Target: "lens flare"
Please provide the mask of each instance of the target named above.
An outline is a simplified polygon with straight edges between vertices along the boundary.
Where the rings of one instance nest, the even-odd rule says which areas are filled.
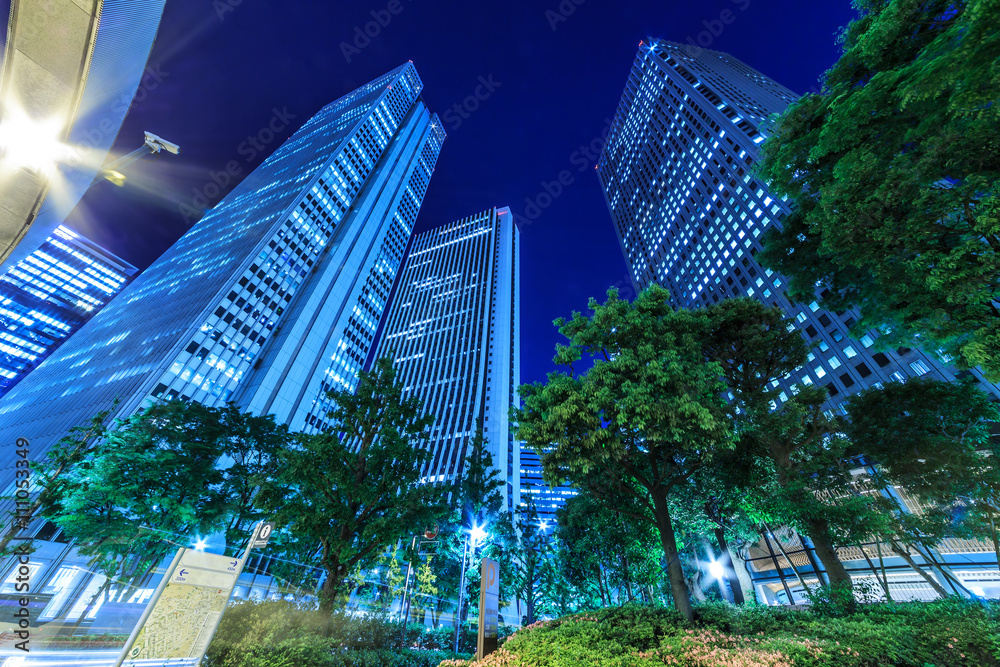
[[[18,110],[9,110],[0,124],[0,159],[10,168],[26,168],[45,174],[51,174],[58,163],[68,155],[69,150],[59,139],[63,123],[57,119],[37,120]]]

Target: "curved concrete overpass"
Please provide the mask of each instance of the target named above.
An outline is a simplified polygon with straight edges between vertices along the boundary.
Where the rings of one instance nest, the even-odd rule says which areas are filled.
[[[64,220],[94,180],[116,138],[133,98],[147,73],[146,63],[159,23],[165,0],[13,0],[0,78],[0,263],[9,267],[40,245]],[[41,158],[49,148],[58,150],[59,165],[32,163],[32,157]],[[46,127],[51,135],[43,136]]]

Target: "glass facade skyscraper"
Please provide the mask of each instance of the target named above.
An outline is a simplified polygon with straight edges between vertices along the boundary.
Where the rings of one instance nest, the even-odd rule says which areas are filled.
[[[887,381],[923,376],[950,381],[961,375],[974,375],[983,389],[997,397],[1000,393],[975,370],[959,372],[945,361],[911,349],[877,350],[875,330],[853,339],[849,331],[859,317],[853,310],[837,313],[821,310],[816,302],[800,304],[787,299],[785,279],[757,263],[762,234],[789,212],[788,205],[751,172],[768,132],[768,116],[782,111],[799,96],[728,54],[664,41],[641,43],[597,170],[617,235],[635,287],[640,290],[655,282],[668,289],[676,306],[692,308],[719,302],[726,298],[748,296],[778,307],[794,320],[813,349],[806,364],[773,386],[781,388],[780,401],[787,400],[795,383],[822,385],[828,392],[831,411],[853,392]],[[949,538],[940,548],[945,561],[970,568],[968,580],[982,582],[983,568],[996,570],[987,544]],[[759,593],[766,599],[784,586],[771,545],[765,541],[750,550]],[[925,586],[914,573],[901,566],[895,583],[903,596],[921,596]],[[817,567],[807,541],[794,537],[787,550],[800,568]],[[876,552],[840,548],[839,553],[850,569],[864,569]],[[903,503],[918,511],[902,490],[897,490]]]
[[[137,272],[136,268],[66,227],[59,226],[42,246],[0,276],[0,398],[120,292]]]
[[[84,423],[119,400],[114,414],[125,417],[157,398],[180,398],[217,406],[228,401],[257,414],[272,414],[295,430],[313,432],[326,425],[327,390],[337,386],[351,389],[369,352],[445,136],[437,117],[429,113],[420,96],[422,84],[413,64],[405,64],[323,108],[165,253],[55,353],[0,400],[0,442],[30,441],[31,459],[39,459],[70,427]],[[33,591],[53,592],[37,619],[77,622],[105,578],[88,570],[82,558],[45,524],[31,556]],[[153,588],[147,588],[118,603],[118,611],[95,609],[88,615],[95,627],[117,628],[126,615],[137,616]],[[19,566],[15,557],[0,568],[0,598],[14,594],[12,580]],[[7,496],[12,496],[16,456],[0,466],[0,485]],[[240,590],[252,583],[260,596],[271,578],[245,573]]]
[[[153,398],[182,398],[214,406],[230,401],[257,414],[271,414],[294,430],[313,431],[325,426],[327,390],[335,386],[352,388],[372,342],[445,135],[436,116],[430,114],[420,97],[422,82],[410,62],[324,107],[63,347],[0,401],[0,438],[31,440],[33,456],[39,456],[72,426],[84,423],[118,399],[117,414],[129,415]],[[13,459],[5,463],[0,479],[6,487],[13,478]]]
[[[451,481],[461,471],[478,423],[481,419],[492,457],[505,486],[505,499],[509,508],[518,503],[519,479],[519,446],[510,428],[508,413],[517,400],[516,389],[519,384],[519,235],[509,208],[494,208],[417,235],[410,249],[376,354],[391,357],[407,394],[422,399],[425,413],[435,416],[429,446],[434,456],[423,472],[428,483]]]
[[[520,452],[520,489],[522,504],[526,504],[527,496],[531,496],[534,506],[540,520],[545,521],[554,526],[557,519],[556,513],[559,509],[563,508],[568,500],[580,492],[570,485],[562,485],[551,487],[544,481],[540,455],[530,447],[522,446]]]
[[[779,113],[798,96],[728,54],[655,40],[640,47],[597,169],[619,241],[637,291],[655,282],[667,288],[678,306],[698,307],[732,297],[749,296],[779,308],[795,319],[807,340],[815,346],[807,364],[781,382],[784,398],[796,383],[823,385],[829,391],[831,408],[852,393],[879,382],[923,375],[951,381],[957,370],[919,351],[906,349],[878,351],[873,347],[878,332],[870,331],[854,340],[848,331],[858,318],[857,312],[832,313],[820,309],[816,302],[798,305],[787,298],[784,278],[759,265],[755,258],[764,232],[789,212],[788,206],[752,174],[771,114]],[[996,387],[984,382],[982,387],[996,395]],[[980,373],[968,370],[982,382]]]

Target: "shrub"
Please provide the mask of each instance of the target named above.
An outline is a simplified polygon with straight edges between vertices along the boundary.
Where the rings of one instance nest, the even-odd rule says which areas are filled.
[[[327,616],[317,610],[284,601],[245,602],[235,604],[228,608],[208,650],[204,665],[214,667],[317,667],[395,667],[399,665],[436,665],[443,659],[462,655],[450,652],[454,635],[453,627],[430,630],[413,623],[405,628],[401,622],[390,620],[386,614],[352,615],[342,611]],[[468,630],[463,641],[475,648],[475,633],[468,639]]]
[[[603,610],[532,624],[509,637],[502,651],[481,664],[526,667],[576,667],[594,664],[610,667],[648,667],[654,665],[697,665],[701,667],[960,667],[1000,667],[1000,604],[986,605],[954,598],[935,602],[859,605],[855,611],[804,610],[754,605],[736,607],[723,603],[710,603],[695,607],[695,624],[689,627],[673,609],[633,606]],[[464,663],[457,661],[442,667],[456,667]]]
[[[210,667],[221,665],[228,667],[436,667],[441,661],[458,658],[458,654],[441,651],[387,650],[361,649],[354,650],[339,648],[331,640],[314,636],[303,636],[287,639],[275,645],[255,647],[242,655],[228,654],[225,662],[207,661],[203,663]]]

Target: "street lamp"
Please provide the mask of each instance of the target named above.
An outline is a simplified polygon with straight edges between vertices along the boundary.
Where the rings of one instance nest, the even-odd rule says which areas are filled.
[[[463,540],[463,556],[460,580],[456,618],[456,625],[454,643],[454,652],[458,653],[461,627],[461,615],[463,604],[466,572],[467,554],[469,543],[471,538],[473,550],[482,541],[486,538],[486,523],[481,526],[474,524],[468,534]]]

